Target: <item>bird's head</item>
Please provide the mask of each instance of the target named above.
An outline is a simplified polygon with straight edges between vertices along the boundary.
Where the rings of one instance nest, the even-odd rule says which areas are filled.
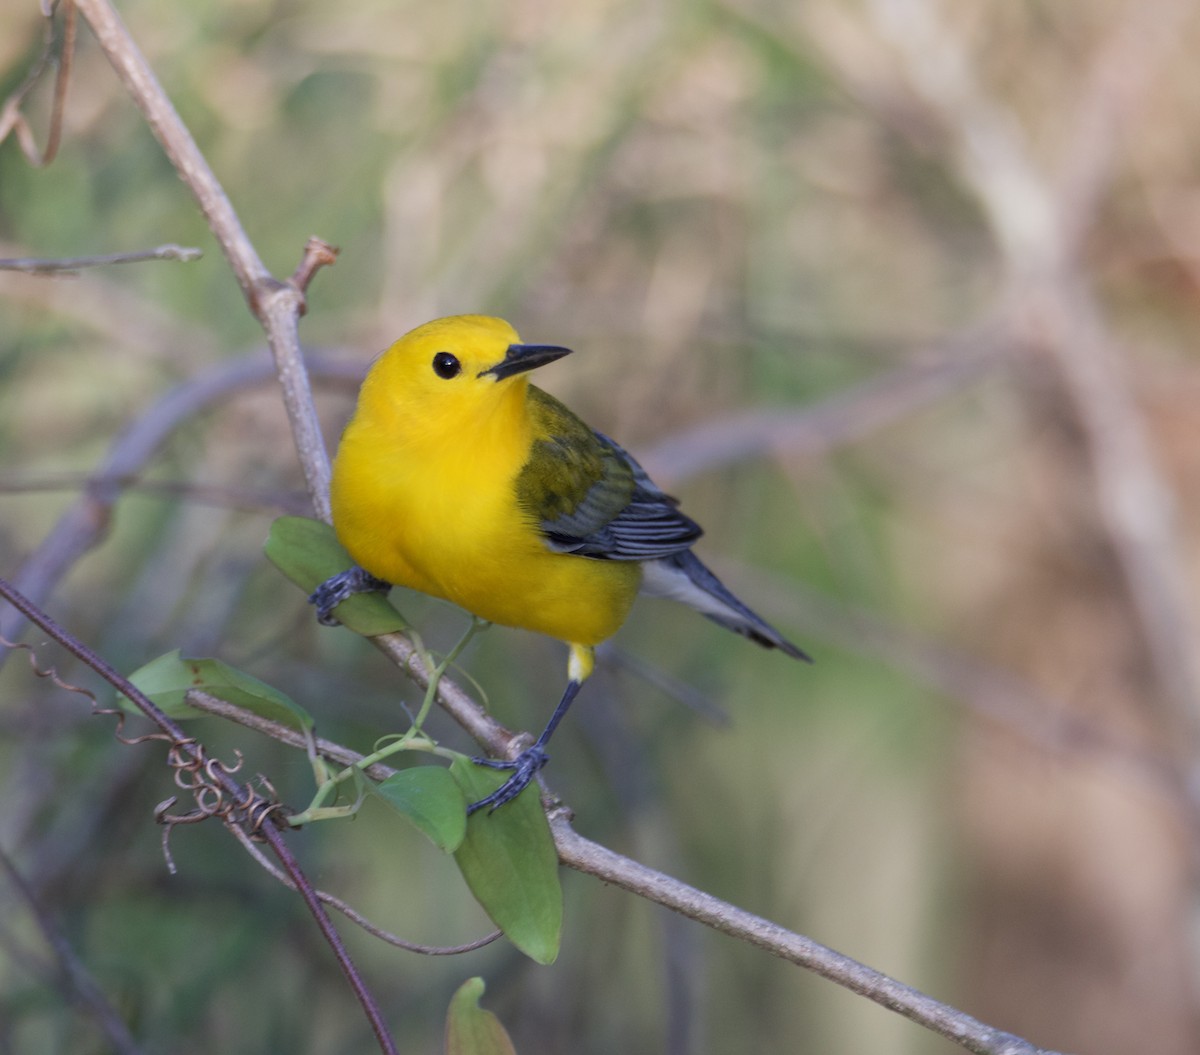
[[[364,398],[383,398],[412,412],[476,413],[503,401],[505,396],[522,396],[528,384],[527,372],[569,354],[571,349],[556,346],[523,344],[513,327],[502,319],[478,315],[460,315],[435,320],[410,331],[382,354],[373,366],[363,390]]]

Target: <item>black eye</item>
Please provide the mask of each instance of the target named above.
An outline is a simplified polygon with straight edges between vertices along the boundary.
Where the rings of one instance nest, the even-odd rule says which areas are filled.
[[[433,368],[436,374],[443,379],[450,379],[458,375],[462,369],[459,360],[449,352],[442,351],[435,354],[432,363]]]

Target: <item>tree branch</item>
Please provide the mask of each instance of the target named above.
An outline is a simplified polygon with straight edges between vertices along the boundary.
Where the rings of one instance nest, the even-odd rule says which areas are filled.
[[[297,323],[304,309],[304,290],[297,285],[275,279],[260,260],[221,185],[109,0],[77,0],[79,10],[91,27],[104,52],[186,185],[191,190],[235,275],[251,309],[266,332],[283,391],[285,404],[315,510],[324,520],[329,518],[328,494],[329,464],[300,352]]]
[[[551,798],[544,798],[560,863],[665,907],[737,939],[759,947],[865,997],[981,1055],[1058,1055],[1016,1036],[1000,1031],[811,939],[751,913],[584,838],[571,827],[569,810]],[[240,707],[193,690],[188,693],[187,703],[239,723],[300,750],[307,748],[304,736],[295,729],[245,711]],[[315,745],[319,754],[345,766],[357,764],[364,756],[340,745],[319,738]],[[396,771],[385,765],[376,764],[365,770],[372,779],[383,780]]]
[[[107,265],[162,260],[190,262],[200,258],[202,253],[201,249],[173,244],[164,244],[148,250],[114,253],[91,256],[67,258],[0,258],[0,270],[5,270],[44,274],[76,272],[83,269]]]

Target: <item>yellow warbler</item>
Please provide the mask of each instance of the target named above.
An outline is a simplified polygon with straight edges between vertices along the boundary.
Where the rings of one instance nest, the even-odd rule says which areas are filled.
[[[739,634],[803,660],[809,657],[734,597],[690,550],[702,531],[617,443],[586,425],[560,402],[529,383],[528,371],[570,354],[567,348],[523,343],[508,322],[486,316],[466,315],[436,320],[407,333],[376,360],[363,383],[355,412],[344,431],[334,465],[331,493],[334,529],[358,566],[327,581],[311,597],[323,622],[332,622],[332,609],[352,593],[400,585],[448,600],[488,621],[542,632],[569,644],[568,685],[551,719],[535,744],[511,761],[475,760],[513,773],[496,792],[468,808],[497,807],[517,796],[546,762],[545,744],[594,666],[594,648],[621,627],[638,591],[679,600]]]

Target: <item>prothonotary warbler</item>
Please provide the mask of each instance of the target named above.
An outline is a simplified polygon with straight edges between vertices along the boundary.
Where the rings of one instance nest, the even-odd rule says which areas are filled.
[[[501,788],[468,809],[497,808],[517,795],[548,760],[544,747],[594,666],[594,648],[622,626],[638,591],[682,601],[728,629],[801,660],[809,657],[737,599],[691,551],[702,531],[619,444],[589,427],[559,401],[529,383],[529,372],[571,353],[566,347],[522,343],[511,325],[492,316],[464,315],[432,321],[403,336],[377,359],[364,380],[354,413],[343,434],[333,469],[331,496],[335,533],[358,566],[329,580],[312,595],[323,622],[332,622],[332,608],[354,592],[400,585],[443,598],[490,622],[537,631],[563,641],[569,646],[568,685],[538,741],[513,760],[475,760],[513,773]]]

